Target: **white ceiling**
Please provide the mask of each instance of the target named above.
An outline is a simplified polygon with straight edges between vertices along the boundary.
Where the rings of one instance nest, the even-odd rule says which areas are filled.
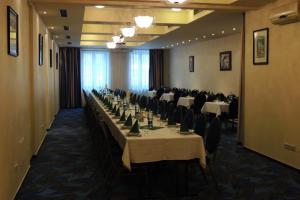
[[[180,7],[189,8],[177,13],[170,10],[176,6],[166,3],[166,0],[129,0],[131,1],[107,0],[103,1],[99,0],[31,0],[35,5],[37,10],[40,14],[46,26],[55,28],[49,31],[54,35],[53,39],[57,41],[60,46],[83,46],[105,48],[105,42],[110,40],[111,36],[118,34],[118,29],[128,23],[133,24],[133,17],[137,14],[142,14],[153,15],[156,19],[153,26],[149,29],[136,31],[139,35],[127,41],[128,46],[124,48],[170,48],[172,43],[175,47],[177,43],[183,45],[196,40],[207,40],[238,32],[240,32],[243,23],[242,14],[247,10],[256,8],[274,0],[187,0],[187,3],[178,6]],[[68,10],[68,18],[63,18],[59,16],[59,9],[63,8]],[[95,9],[94,5],[106,5],[104,9]],[[71,29],[67,31],[62,30],[64,25],[68,25]],[[194,15],[193,10],[195,9],[200,10],[198,14]],[[66,38],[67,35],[71,36],[71,40]],[[42,14],[45,10],[48,14]],[[220,31],[225,31],[223,35]],[[205,34],[206,38],[202,38]]]

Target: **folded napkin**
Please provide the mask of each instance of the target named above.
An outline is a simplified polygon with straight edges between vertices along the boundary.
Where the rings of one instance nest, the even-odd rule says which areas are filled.
[[[188,125],[185,123],[181,123],[180,128],[180,132],[189,132]]]
[[[138,135],[140,133],[139,122],[140,121],[136,120],[130,131],[130,133],[133,133]]]
[[[118,108],[115,114],[116,117],[120,117],[120,108]]]
[[[115,114],[117,110],[116,109],[116,105],[114,105],[113,108],[112,113],[114,113]]]
[[[127,119],[125,123],[124,122],[124,126],[128,126],[126,127],[132,126],[132,118],[131,114],[130,114]]]
[[[126,121],[126,117],[125,112],[124,110],[123,113],[120,119],[120,122],[125,122]]]

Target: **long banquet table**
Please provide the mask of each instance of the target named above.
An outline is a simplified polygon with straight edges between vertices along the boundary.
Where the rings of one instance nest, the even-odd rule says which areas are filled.
[[[144,163],[168,160],[184,160],[199,159],[199,163],[204,169],[206,166],[206,154],[202,136],[195,134],[183,135],[179,133],[179,127],[168,127],[164,122],[160,122],[158,118],[154,118],[154,126],[158,126],[162,128],[156,130],[140,129],[141,133],[141,137],[133,136],[127,136],[128,130],[122,128],[122,124],[117,123],[119,119],[116,119],[105,107],[103,103],[95,96],[91,92],[91,97],[96,101],[104,121],[108,126],[113,136],[123,150],[122,160],[124,166],[131,171],[131,163]],[[140,126],[145,126],[147,122],[140,122]],[[127,111],[133,114],[133,110]]]

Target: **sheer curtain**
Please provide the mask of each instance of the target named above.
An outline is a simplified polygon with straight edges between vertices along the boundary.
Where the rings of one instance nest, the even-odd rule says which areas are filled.
[[[109,86],[109,52],[92,50],[82,50],[81,53],[81,75],[82,89],[86,90],[90,90],[94,89],[98,90]]]
[[[129,90],[137,92],[141,92],[145,91],[149,89],[149,62],[150,64],[149,56],[149,50],[133,50],[129,55]]]

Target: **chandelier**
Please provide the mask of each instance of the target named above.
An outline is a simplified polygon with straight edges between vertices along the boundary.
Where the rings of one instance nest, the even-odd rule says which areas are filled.
[[[148,28],[152,25],[153,21],[154,18],[150,16],[137,16],[136,18],[135,16],[135,21],[138,27],[143,28]]]
[[[116,43],[114,42],[108,42],[106,43],[107,47],[107,48],[111,49],[115,49],[116,47]]]
[[[187,0],[167,0],[171,3],[174,4],[179,4],[185,2]]]
[[[133,37],[135,33],[135,27],[133,26],[134,27],[129,27],[121,28],[122,35],[125,37]]]
[[[112,38],[114,43],[123,43],[124,41],[124,37],[122,36],[113,36]]]

